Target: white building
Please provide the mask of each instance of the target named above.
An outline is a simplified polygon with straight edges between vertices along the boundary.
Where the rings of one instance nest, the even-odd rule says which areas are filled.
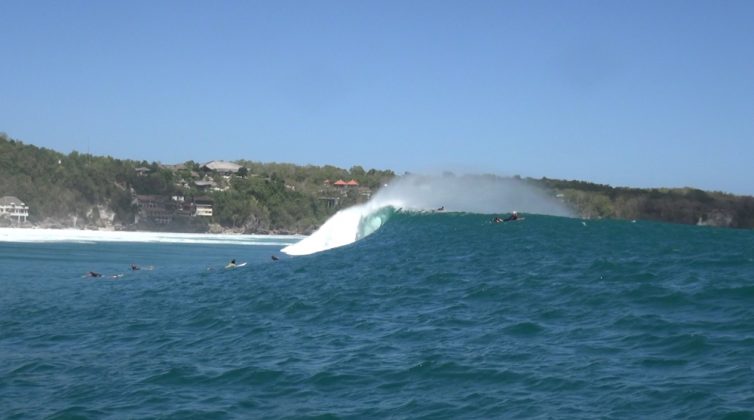
[[[16,218],[19,223],[21,222],[23,217],[23,222],[27,221],[29,207],[24,204],[21,200],[16,197],[12,196],[5,196],[0,199],[0,215],[5,214],[9,215],[13,218]]]
[[[212,205],[201,204],[197,204],[195,208],[195,216],[204,217],[212,217],[213,215],[213,210]]]
[[[193,215],[203,217],[213,217],[213,201],[206,197],[199,197],[194,200],[194,211]]]

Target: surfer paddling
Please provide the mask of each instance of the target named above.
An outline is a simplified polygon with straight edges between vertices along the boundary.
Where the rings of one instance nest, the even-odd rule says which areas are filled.
[[[517,211],[513,211],[511,215],[505,218],[502,218],[497,216],[491,221],[494,223],[508,222],[511,221],[524,220],[521,218],[519,218]]]
[[[233,259],[224,267],[227,269],[229,269],[237,267],[236,261],[237,260]]]

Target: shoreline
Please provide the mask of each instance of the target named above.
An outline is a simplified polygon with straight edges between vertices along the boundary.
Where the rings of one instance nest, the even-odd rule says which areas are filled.
[[[225,228],[218,225],[212,226],[207,232],[192,232],[164,230],[145,230],[135,229],[137,230],[118,228],[111,226],[100,227],[92,226],[81,227],[83,228],[69,226],[61,227],[46,225],[29,224],[28,222],[24,225],[20,225],[0,226],[0,231],[9,229],[26,230],[67,231],[90,232],[124,232],[147,233],[177,234],[236,235],[257,236],[304,237],[309,235],[301,233],[294,233],[284,230],[280,233],[273,232],[255,233],[244,233],[240,228]]]
[[[287,246],[300,240],[306,236],[300,235],[254,234],[232,233],[193,233],[142,231],[76,229],[61,229],[39,228],[0,227],[0,242],[15,242],[32,243],[55,242],[123,242],[146,243],[193,243],[216,244],[277,245]]]

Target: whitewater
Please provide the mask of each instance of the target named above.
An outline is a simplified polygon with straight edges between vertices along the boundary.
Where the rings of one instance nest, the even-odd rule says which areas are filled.
[[[108,242],[198,244],[232,244],[254,246],[268,245],[285,246],[303,238],[302,236],[290,235],[258,235],[236,234],[203,234],[160,232],[128,231],[87,230],[69,229],[40,229],[18,228],[0,228],[0,242],[36,243],[70,242],[89,243]]]

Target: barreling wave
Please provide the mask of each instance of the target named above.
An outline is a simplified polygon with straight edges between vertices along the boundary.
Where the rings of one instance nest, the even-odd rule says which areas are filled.
[[[385,203],[384,205],[370,202],[366,204],[354,206],[340,211],[330,218],[313,234],[296,243],[283,248],[282,252],[291,255],[306,255],[350,244],[363,238],[373,233],[383,226],[399,209],[393,205]]]
[[[396,212],[426,212],[441,209],[445,211],[484,214],[506,212],[514,209],[529,213],[560,216],[570,216],[569,211],[559,202],[542,191],[519,180],[513,179],[483,176],[466,176],[462,177],[448,176],[420,176],[413,175],[403,177],[380,191],[367,203],[341,210],[325,222],[316,232],[297,243],[283,248],[282,252],[291,255],[306,255],[351,244],[373,233],[385,225]]]

